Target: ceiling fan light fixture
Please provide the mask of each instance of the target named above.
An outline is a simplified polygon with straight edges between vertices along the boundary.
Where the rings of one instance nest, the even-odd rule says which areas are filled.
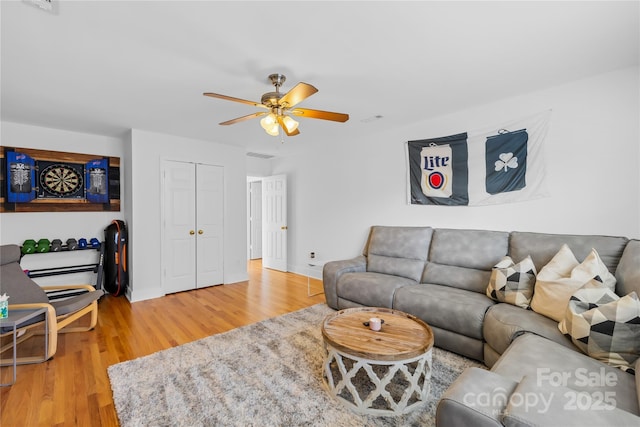
[[[279,132],[277,119],[274,113],[270,113],[260,120],[260,123],[262,127],[269,135],[274,136],[278,136]]]
[[[279,134],[279,128],[278,124],[274,124],[274,125],[264,130],[270,135],[273,136],[278,136]]]
[[[266,130],[270,127],[277,123],[277,119],[274,113],[270,113],[260,120],[261,126]]]
[[[289,116],[284,116],[282,120],[283,125],[286,129],[286,131],[290,133],[294,131],[298,128],[299,123],[293,119]]]

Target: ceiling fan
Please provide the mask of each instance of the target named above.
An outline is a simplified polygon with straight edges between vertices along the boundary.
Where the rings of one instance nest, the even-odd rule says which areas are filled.
[[[278,91],[287,78],[281,74],[272,74],[267,77],[275,87],[275,92],[268,92],[262,95],[261,102],[256,102],[209,92],[202,95],[251,105],[265,110],[219,123],[221,125],[229,125],[254,118],[263,117],[260,122],[262,126],[269,135],[279,136],[279,128],[282,128],[287,136],[299,135],[298,124],[291,116],[296,116],[341,122],[346,122],[349,118],[348,114],[302,108],[294,108],[297,104],[319,91],[313,86],[301,81],[285,94]]]

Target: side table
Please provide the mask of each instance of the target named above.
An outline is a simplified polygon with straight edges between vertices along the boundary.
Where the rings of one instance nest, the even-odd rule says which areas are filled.
[[[431,383],[432,349],[434,342],[433,332],[429,326],[415,316],[393,309],[370,307],[358,307],[345,309],[329,315],[324,319],[321,329],[326,353],[323,377],[324,383],[333,398],[355,412],[368,415],[396,416],[408,413],[425,403],[429,395]],[[363,324],[373,317],[383,318],[384,323],[379,331],[373,331]]]
[[[40,308],[38,309],[10,309],[8,313],[8,317],[0,320],[0,329],[5,328],[12,328],[13,342],[13,358],[12,362],[13,370],[13,377],[12,382],[8,383],[0,384],[0,386],[10,386],[16,382],[17,350],[17,327],[22,324],[28,321],[36,318],[40,316],[44,316],[45,332],[44,355],[42,361],[45,361],[47,357],[48,341],[48,335],[47,308]],[[3,363],[0,366],[10,366],[9,364]]]
[[[324,261],[318,260],[314,258],[309,258],[307,262],[308,268],[307,281],[308,293],[308,297],[319,295],[325,292],[322,291],[312,294],[311,295],[310,286],[311,274],[315,271],[319,269],[321,273],[323,267],[326,262]]]

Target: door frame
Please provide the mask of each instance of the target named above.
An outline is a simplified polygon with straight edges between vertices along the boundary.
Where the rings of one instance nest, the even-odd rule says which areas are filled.
[[[262,229],[263,225],[262,212],[262,179],[254,179],[247,181],[247,238],[247,256],[249,260],[262,258]],[[260,197],[258,198],[253,194],[253,190],[260,189]],[[259,250],[256,249],[256,242],[254,239],[259,239]],[[258,225],[254,216],[259,213],[259,223]],[[256,227],[259,227],[259,232],[254,233]]]

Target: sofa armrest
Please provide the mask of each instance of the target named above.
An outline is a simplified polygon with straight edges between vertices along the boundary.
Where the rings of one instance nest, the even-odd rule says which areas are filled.
[[[468,426],[481,427],[493,427],[502,426],[501,418],[506,408],[509,397],[518,384],[517,382],[487,370],[473,367],[465,370],[454,382],[444,394],[438,403],[436,415],[436,427],[464,427]]]
[[[348,260],[332,261],[326,263],[323,268],[323,281],[324,291],[327,303],[331,308],[338,309],[337,283],[339,279],[343,274],[351,272],[362,272],[366,271],[366,257],[362,256],[359,256]]]
[[[640,425],[640,417],[616,407],[616,392],[606,392],[596,391],[592,393],[583,391],[578,391],[562,386],[539,386],[535,377],[525,376],[517,386],[510,398],[502,420],[503,424],[508,427],[540,426],[547,425],[568,427],[635,426]],[[621,389],[621,393],[628,392]]]

